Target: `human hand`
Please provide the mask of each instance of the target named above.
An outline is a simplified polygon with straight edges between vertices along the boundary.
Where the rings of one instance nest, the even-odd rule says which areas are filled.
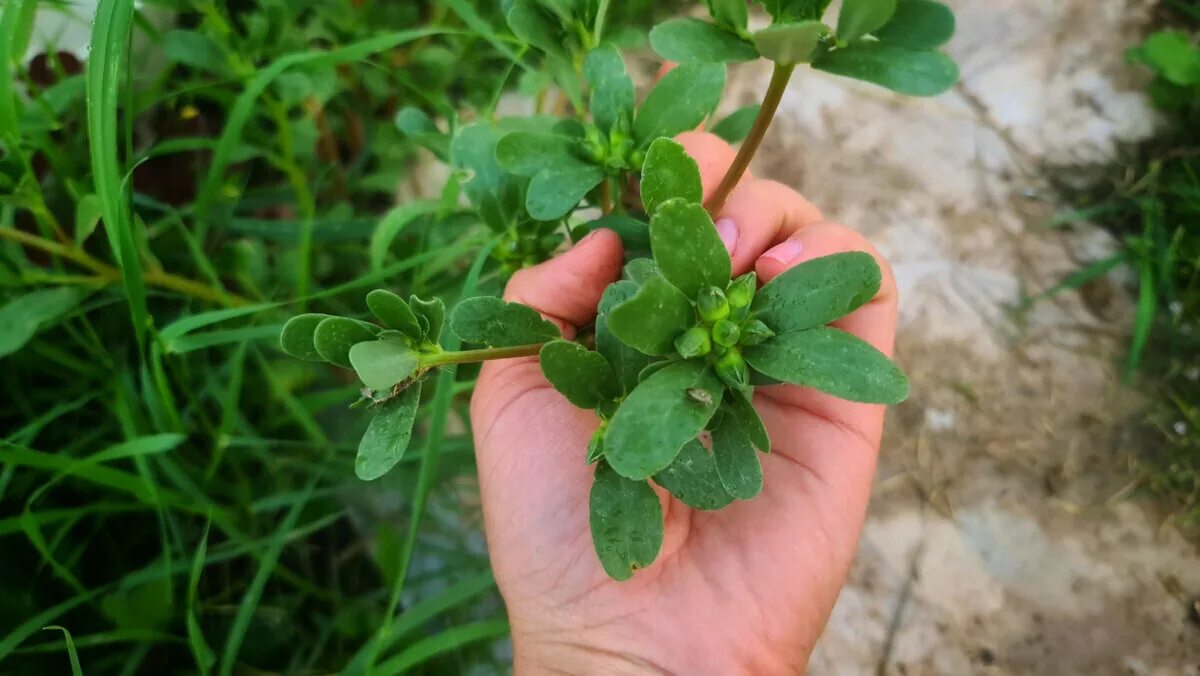
[[[599,422],[594,413],[574,407],[545,381],[536,357],[485,363],[471,406],[487,538],[492,565],[511,620],[517,671],[722,674],[802,671],[843,584],[863,524],[882,428],[885,407],[849,402],[805,388],[786,385],[757,388],[753,401],[770,434],[772,453],[761,456],[765,487],[759,496],[712,513],[692,510],[656,486],[665,513],[664,540],[657,561],[624,583],[609,579],[593,553],[589,528],[589,493],[594,469],[584,461],[584,451]],[[763,284],[799,262],[845,251],[866,251],[875,256],[884,274],[879,295],[833,325],[858,336],[890,356],[895,331],[897,292],[889,267],[858,232],[823,221],[820,212],[789,187],[746,175],[718,215],[717,228],[732,256],[734,276],[754,270]],[[604,288],[620,276],[623,249],[616,234],[601,229],[555,259],[515,274],[504,297],[533,307],[560,325],[568,339],[593,320]],[[706,196],[711,193],[736,154],[714,135],[692,131],[677,138],[700,165]]]

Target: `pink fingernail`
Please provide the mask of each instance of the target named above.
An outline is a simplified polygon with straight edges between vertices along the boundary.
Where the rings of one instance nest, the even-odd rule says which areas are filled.
[[[715,227],[718,234],[728,252],[732,255],[736,247],[738,239],[738,230],[734,220],[727,218],[721,218],[715,222]]]
[[[783,264],[789,264],[796,260],[803,250],[802,244],[797,240],[793,239],[789,239],[775,246],[763,254],[762,258],[769,258],[777,261]]]

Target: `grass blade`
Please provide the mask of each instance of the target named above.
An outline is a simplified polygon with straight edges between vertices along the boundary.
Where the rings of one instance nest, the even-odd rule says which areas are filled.
[[[284,547],[288,541],[288,533],[294,526],[313,491],[320,477],[315,477],[309,481],[302,499],[295,503],[276,530],[261,558],[259,566],[239,606],[224,646],[218,671],[223,676],[227,676],[232,673],[235,662],[266,584],[272,574]]]
[[[139,347],[144,346],[144,335],[149,322],[145,285],[135,236],[131,205],[123,184],[119,158],[120,148],[118,120],[122,54],[128,44],[134,12],[133,0],[100,0],[96,13],[86,74],[88,139],[91,152],[91,165],[96,194],[99,199],[107,238],[115,259],[121,270],[135,334]]]
[[[71,672],[73,676],[82,676],[83,673],[74,642],[70,632],[64,627],[56,625],[42,627],[43,631],[52,630],[60,630],[64,635],[64,639],[68,653],[71,667]]]
[[[509,634],[510,626],[506,620],[487,620],[468,624],[448,629],[438,634],[414,643],[398,655],[379,666],[378,674],[399,674],[438,656],[472,643],[500,638]]]

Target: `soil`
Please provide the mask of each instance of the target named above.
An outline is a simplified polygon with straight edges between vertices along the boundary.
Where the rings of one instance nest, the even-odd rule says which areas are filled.
[[[851,577],[813,659],[813,674],[1200,674],[1200,626],[1188,616],[1200,592],[1200,551],[1138,496],[1132,465],[1139,443],[1132,433],[1139,397],[1121,385],[1121,363],[1132,306],[1123,272],[1020,312],[1021,297],[1053,286],[1064,275],[1115,250],[1111,237],[1093,226],[1048,227],[1061,205],[1046,177],[1085,184],[1099,168],[1118,161],[1121,147],[1152,135],[1158,121],[1144,96],[1144,76],[1125,62],[1124,51],[1145,35],[1154,3],[1147,0],[951,0],[960,28],[949,49],[963,68],[960,88],[933,100],[912,100],[816,72],[800,72],[754,171],[796,185],[832,219],[857,227],[872,238],[893,263],[902,294],[898,357],[913,378],[914,397],[891,413],[871,510]],[[729,110],[758,98],[770,73],[756,64],[732,71]]]

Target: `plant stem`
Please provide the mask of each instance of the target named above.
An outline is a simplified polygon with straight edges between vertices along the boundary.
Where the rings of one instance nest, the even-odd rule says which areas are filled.
[[[116,283],[123,278],[119,269],[93,257],[81,249],[54,242],[13,228],[0,228],[0,237],[20,243],[72,261],[96,274],[99,280],[107,284]],[[170,290],[215,304],[230,307],[246,305],[250,302],[240,296],[207,286],[202,283],[166,272],[161,269],[151,269],[144,272],[145,282],[150,285]]]
[[[744,174],[762,142],[778,108],[787,85],[796,66],[775,64],[770,83],[759,112],[748,135],[718,187],[705,204],[707,211],[715,218]]]
[[[599,46],[601,42],[605,28],[606,18],[610,4],[610,0],[599,0],[599,4],[594,24],[593,39],[594,46]]]
[[[461,351],[450,351],[424,356],[421,361],[421,368],[427,368],[455,364],[470,363],[537,355],[545,343],[538,343],[529,345]]]

